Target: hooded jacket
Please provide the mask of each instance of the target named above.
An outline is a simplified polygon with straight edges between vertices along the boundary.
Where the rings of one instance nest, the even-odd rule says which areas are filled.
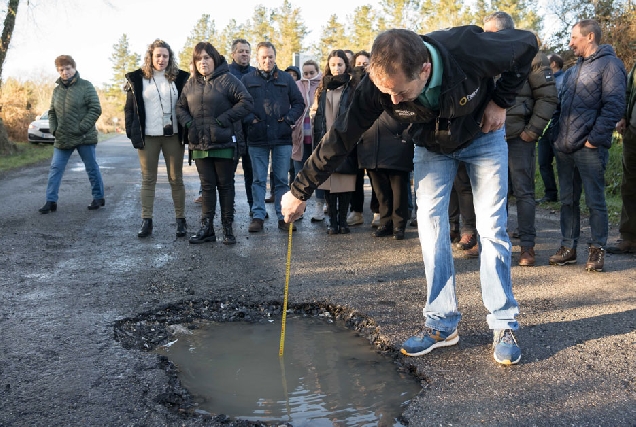
[[[223,57],[221,64],[217,65],[209,77],[199,76],[188,80],[177,103],[177,116],[180,124],[187,127],[185,142],[189,143],[189,150],[205,150],[221,148],[238,148],[237,154],[242,154],[244,150],[241,121],[253,108],[253,99],[239,80],[229,72],[228,64]]]
[[[322,73],[319,73],[311,79],[302,78],[296,82],[296,84],[303,97],[305,104],[305,109],[303,113],[299,118],[294,127],[292,133],[293,148],[292,149],[292,159],[296,161],[301,161],[303,157],[304,143],[303,122],[311,107],[315,98],[315,92],[320,83],[322,77]]]
[[[127,93],[126,103],[124,108],[126,135],[131,141],[134,148],[141,149],[145,146],[145,136],[146,116],[145,105],[143,97],[143,83],[144,75],[141,69],[138,69],[125,75],[127,82],[124,89]],[[177,90],[177,96],[181,95],[184,86],[190,74],[180,69],[174,82]],[[181,125],[177,123],[177,131],[179,142],[183,143],[184,132]]]
[[[610,147],[616,123],[622,118],[625,111],[626,72],[622,62],[616,56],[612,47],[605,44],[599,46],[595,53],[585,58],[579,58],[576,64],[565,72],[560,97],[560,103],[555,112],[554,118],[558,121],[559,130],[554,145],[556,150],[566,153],[571,153],[582,148],[588,140],[595,147]]]
[[[102,111],[97,93],[93,85],[88,81],[80,78],[78,71],[66,85],[61,77],[56,80],[57,85],[53,92],[50,109],[48,114],[50,130],[55,136],[54,146],[59,149],[72,149],[80,145],[92,145],[97,144],[98,140],[95,124]]]
[[[475,137],[481,134],[481,122],[484,110],[490,99],[503,109],[514,105],[515,97],[530,72],[532,60],[538,51],[537,40],[532,32],[512,29],[486,33],[478,26],[464,26],[431,33],[421,37],[437,49],[443,65],[443,75],[439,100],[439,110],[435,111],[425,108],[417,101],[392,104],[391,97],[381,92],[367,76],[363,78],[353,96],[352,102],[347,112],[341,116],[320,143],[292,185],[292,194],[299,199],[307,201],[315,188],[329,176],[354,148],[360,137],[384,111],[399,121],[410,124],[409,135],[416,144],[436,152],[451,153],[470,144]],[[493,76],[501,75],[495,86]]]
[[[276,66],[266,79],[261,71],[257,70],[242,77],[242,82],[252,96],[254,103],[254,110],[244,118],[243,122],[247,128],[246,140],[249,146],[270,147],[280,145],[292,145],[292,127],[303,113],[305,106],[302,96],[292,77],[288,73],[280,72]]]

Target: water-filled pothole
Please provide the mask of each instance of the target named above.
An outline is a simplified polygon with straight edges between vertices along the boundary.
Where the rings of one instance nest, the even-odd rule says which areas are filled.
[[[287,321],[284,357],[279,359],[280,320],[258,323],[236,322],[200,322],[197,329],[191,330],[180,328],[173,330],[177,339],[168,345],[158,347],[156,351],[168,357],[179,369],[178,376],[183,386],[188,389],[199,409],[215,414],[224,414],[236,419],[271,422],[288,422],[296,426],[401,426],[399,419],[406,403],[420,391],[420,386],[410,375],[399,372],[392,359],[375,351],[366,340],[344,326],[341,322],[331,323],[322,318],[292,316]]]

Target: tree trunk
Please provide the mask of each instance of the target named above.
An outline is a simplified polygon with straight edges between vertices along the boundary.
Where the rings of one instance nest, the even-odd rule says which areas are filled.
[[[4,61],[8,50],[15,25],[17,12],[20,0],[9,0],[2,33],[0,40],[0,77],[1,79]],[[0,117],[0,155],[7,155],[17,151],[17,146],[9,141],[2,119]]]

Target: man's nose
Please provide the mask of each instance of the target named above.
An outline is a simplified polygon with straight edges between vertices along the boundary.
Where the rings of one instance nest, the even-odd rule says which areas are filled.
[[[391,99],[394,105],[395,104],[399,104],[403,98],[401,95],[391,95]]]

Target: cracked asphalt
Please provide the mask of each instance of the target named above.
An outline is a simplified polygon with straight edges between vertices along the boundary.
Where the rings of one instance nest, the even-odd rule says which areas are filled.
[[[175,392],[174,379],[156,354],[125,346],[115,338],[115,324],[186,301],[231,301],[254,307],[283,299],[287,234],[277,229],[272,204],[263,234],[248,234],[249,216],[240,169],[237,178],[235,233],[238,243],[230,247],[217,243],[190,246],[186,239],[176,239],[174,214],[165,169],[160,169],[152,238],[140,239],[135,236],[140,223],[140,175],[137,155],[127,139],[121,136],[99,143],[97,153],[105,184],[106,206],[95,211],[85,209],[91,199],[88,179],[77,153],[72,156],[61,186],[57,212],[42,216],[37,210],[43,204],[49,164],[45,163],[0,175],[0,426],[192,426],[241,425],[234,421],[177,410],[160,397]],[[559,244],[558,212],[538,209],[537,267],[512,267],[514,290],[520,305],[520,329],[516,335],[524,353],[519,366],[499,367],[492,358],[491,337],[480,293],[478,260],[463,259],[456,251],[457,289],[462,319],[459,327],[460,343],[413,359],[397,354],[400,343],[423,327],[422,308],[426,297],[424,272],[416,229],[408,228],[405,241],[371,238],[370,213],[367,208],[364,225],[354,227],[350,235],[327,236],[325,224],[300,221],[293,242],[289,303],[327,305],[374,320],[374,332],[365,335],[421,380],[423,389],[402,414],[411,426],[636,426],[636,258],[632,255],[607,255],[604,273],[585,272],[587,224],[584,220],[577,265],[560,267],[546,265]],[[189,230],[196,229],[201,208],[193,202],[199,187],[195,166],[184,166]],[[610,229],[610,241],[617,238],[617,229]],[[514,228],[515,216],[511,207],[510,229]],[[514,245],[515,261],[520,248]]]

